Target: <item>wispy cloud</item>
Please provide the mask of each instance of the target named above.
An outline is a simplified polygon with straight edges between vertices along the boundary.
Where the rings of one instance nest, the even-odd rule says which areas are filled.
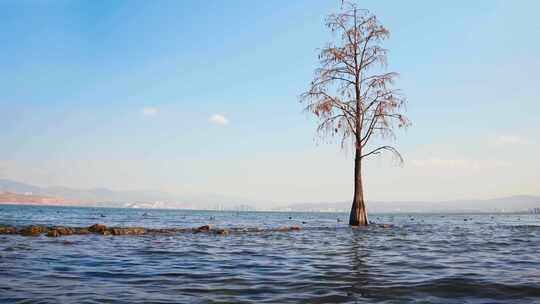
[[[413,160],[412,164],[417,167],[426,168],[449,169],[475,169],[498,168],[507,167],[511,166],[511,163],[505,161],[489,160],[485,160],[455,159],[447,159],[435,157],[423,159],[417,160]]]
[[[524,145],[529,143],[530,141],[526,138],[520,136],[512,135],[501,135],[496,138],[496,143],[500,145]]]
[[[214,114],[209,118],[209,122],[213,124],[220,125],[228,125],[229,123],[229,122],[228,118],[221,114]]]
[[[145,116],[154,116],[158,114],[159,113],[159,109],[156,107],[145,107],[141,109],[141,114]]]

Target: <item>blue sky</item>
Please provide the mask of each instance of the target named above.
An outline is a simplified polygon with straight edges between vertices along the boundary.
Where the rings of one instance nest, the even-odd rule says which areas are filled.
[[[337,10],[339,1],[320,0],[284,1],[12,1],[0,1],[0,177],[42,185],[62,185],[81,188],[156,189],[179,193],[213,193],[279,202],[348,200],[352,192],[352,153],[339,150],[337,143],[323,144],[314,140],[315,122],[303,112],[297,98],[307,87],[317,64],[317,50],[332,37],[323,26],[324,15]],[[376,200],[416,200],[480,198],[519,194],[540,194],[540,130],[538,116],[540,109],[540,23],[536,17],[540,5],[539,1],[361,1],[362,6],[373,11],[393,33],[385,45],[390,50],[389,69],[402,74],[398,85],[409,98],[408,114],[414,125],[399,135],[395,144],[405,156],[405,166],[395,166],[389,158],[373,159],[366,168],[366,198]]]

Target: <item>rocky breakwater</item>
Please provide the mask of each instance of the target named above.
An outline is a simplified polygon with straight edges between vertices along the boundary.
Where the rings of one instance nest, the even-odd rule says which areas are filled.
[[[36,236],[45,235],[48,237],[56,237],[74,235],[101,234],[99,235],[141,235],[147,233],[147,229],[138,227],[108,227],[102,224],[95,224],[89,227],[83,227],[47,226],[41,226],[33,225],[19,228],[11,226],[0,226],[0,234],[16,234],[24,236]]]
[[[212,225],[206,225],[195,228],[164,228],[158,229],[138,227],[109,227],[103,224],[95,224],[89,227],[42,226],[34,225],[19,228],[11,226],[0,226],[0,234],[16,234],[24,236],[37,236],[44,235],[48,237],[57,237],[73,235],[82,235],[93,234],[119,236],[132,235],[145,235],[149,234],[154,235],[163,234],[192,233],[200,233],[218,235],[228,235],[231,233],[236,233],[277,232],[291,232],[300,230],[299,226],[282,227],[273,229],[243,228],[233,228],[229,229],[217,228]]]

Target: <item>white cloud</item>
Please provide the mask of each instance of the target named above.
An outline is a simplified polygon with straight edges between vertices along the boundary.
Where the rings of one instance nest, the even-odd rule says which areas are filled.
[[[209,122],[218,125],[225,125],[229,124],[229,122],[228,118],[221,114],[214,114],[209,118]]]
[[[145,116],[154,116],[158,114],[159,113],[159,109],[156,107],[145,107],[141,109],[141,113]]]
[[[449,169],[476,169],[496,168],[507,167],[511,166],[511,163],[505,161],[489,160],[480,160],[458,159],[445,159],[434,157],[425,159],[417,160],[413,160],[412,164],[417,167],[426,168]]]
[[[524,145],[529,143],[528,139],[523,137],[512,135],[502,135],[498,137],[497,136],[496,142],[497,144],[502,145]]]

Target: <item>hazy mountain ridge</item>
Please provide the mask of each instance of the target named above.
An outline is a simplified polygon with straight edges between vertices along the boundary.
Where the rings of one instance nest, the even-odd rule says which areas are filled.
[[[255,202],[245,199],[228,197],[216,194],[178,195],[156,190],[113,190],[106,188],[80,189],[75,189],[61,186],[45,187],[40,187],[6,179],[0,179],[0,192],[6,192],[30,195],[52,197],[73,201],[78,201],[79,205],[94,206],[119,207],[163,208],[202,209],[223,209],[246,210],[254,210],[253,206],[248,206]]]
[[[77,201],[68,200],[61,198],[30,194],[24,194],[8,192],[4,192],[0,191],[0,204],[11,203],[30,205],[47,205],[70,206],[79,206],[82,204]]]

